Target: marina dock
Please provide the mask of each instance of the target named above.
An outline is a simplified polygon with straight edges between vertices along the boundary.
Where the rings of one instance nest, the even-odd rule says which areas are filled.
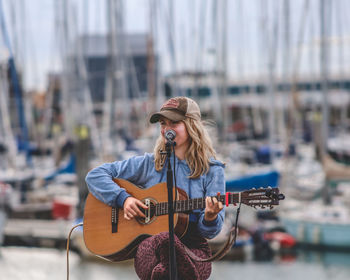
[[[49,220],[27,219],[9,219],[6,224],[4,230],[4,243],[6,246],[17,245],[22,245],[36,247],[61,248],[65,248],[68,234],[73,225],[73,221],[61,220]]]

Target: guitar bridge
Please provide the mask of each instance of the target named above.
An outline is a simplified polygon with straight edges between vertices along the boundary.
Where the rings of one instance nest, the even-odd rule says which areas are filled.
[[[114,207],[112,207],[111,220],[112,229],[112,233],[117,233],[118,231],[118,215],[119,209]]]

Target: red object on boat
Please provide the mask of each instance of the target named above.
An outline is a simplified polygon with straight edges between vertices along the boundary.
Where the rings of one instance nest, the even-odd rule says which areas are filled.
[[[265,239],[271,241],[277,241],[279,242],[281,247],[284,248],[291,248],[295,246],[296,245],[296,241],[294,237],[291,235],[287,233],[283,232],[272,232],[270,233],[265,233],[264,236]]]
[[[69,219],[72,208],[72,205],[66,202],[58,200],[56,200],[53,202],[52,211],[52,215],[53,219]]]

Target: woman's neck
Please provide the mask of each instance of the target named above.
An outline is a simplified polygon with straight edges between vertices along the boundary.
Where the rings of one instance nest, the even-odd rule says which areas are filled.
[[[175,152],[176,157],[180,160],[184,160],[185,158],[185,154],[181,152],[182,153],[180,153],[176,151]]]
[[[185,155],[189,145],[187,144],[188,145],[175,146],[175,154],[178,159],[183,160],[185,159]]]

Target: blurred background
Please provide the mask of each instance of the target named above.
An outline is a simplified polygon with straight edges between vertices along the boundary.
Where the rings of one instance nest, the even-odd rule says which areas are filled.
[[[66,273],[65,245],[69,229],[82,220],[87,190],[84,179],[90,169],[104,162],[119,160],[152,151],[159,129],[157,125],[149,125],[147,116],[171,96],[189,96],[199,103],[220,159],[226,163],[226,191],[235,192],[257,188],[278,187],[287,197],[274,209],[256,209],[243,205],[239,221],[240,232],[236,244],[223,260],[214,263],[211,279],[221,279],[230,275],[247,279],[348,279],[350,272],[350,94],[350,2],[345,0],[216,0],[60,0],[0,0],[0,276],[9,279],[63,279]],[[137,279],[132,262],[108,263],[93,256],[85,249],[81,228],[72,234],[70,268],[72,279]],[[209,243],[215,252],[222,246],[235,219],[236,207],[227,207],[224,230]]]

